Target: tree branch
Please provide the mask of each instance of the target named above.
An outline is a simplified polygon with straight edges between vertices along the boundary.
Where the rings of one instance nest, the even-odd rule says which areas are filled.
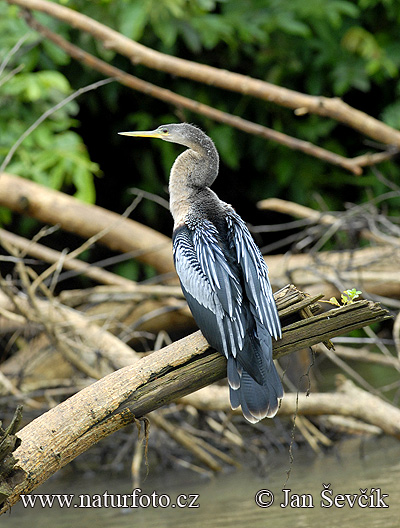
[[[330,213],[324,213],[296,203],[281,199],[275,198],[269,198],[256,203],[258,208],[264,210],[271,210],[292,215],[296,217],[309,219],[311,222],[329,225],[335,224],[341,218]],[[360,235],[365,239],[382,244],[391,243],[400,247],[400,238],[390,237],[386,235],[379,236],[379,235],[366,228],[362,228],[360,231]]]
[[[294,150],[298,150],[332,164],[340,166],[358,175],[362,174],[361,163],[373,165],[373,159],[378,163],[395,155],[393,148],[390,153],[376,154],[370,154],[359,158],[349,159],[303,140],[292,137],[285,134],[222,111],[180,95],[140,79],[121,70],[107,63],[72,44],[59,35],[51,31],[33,18],[29,11],[26,11],[24,17],[29,26],[37,31],[61,48],[72,57],[89,67],[109,77],[114,77],[122,84],[152,97],[157,98],[178,107],[187,109],[195,113],[203,115],[215,121],[223,123],[243,131],[278,143]]]
[[[385,433],[400,439],[400,410],[392,405],[354,385],[352,381],[345,379],[342,375],[338,375],[338,393],[312,393],[308,395],[304,393],[289,393],[285,394],[278,412],[279,417],[294,414],[313,416],[330,415],[350,416],[356,418],[380,428]],[[240,414],[240,410],[230,410],[225,387],[212,386],[204,388],[179,400],[182,404],[191,405],[200,410],[207,411],[216,410]]]
[[[0,228],[0,244],[5,241],[21,251],[25,255],[29,255],[44,262],[51,263],[60,262],[63,268],[75,271],[78,274],[84,275],[100,283],[109,285],[118,286],[126,290],[135,289],[135,282],[105,270],[95,265],[90,264],[78,259],[74,259],[64,260],[61,252],[55,250],[33,241],[25,239],[25,238]]]
[[[113,50],[129,58],[134,65],[141,64],[154,69],[197,81],[205,84],[248,95],[280,105],[295,110],[297,115],[312,113],[336,120],[380,142],[400,148],[400,132],[364,113],[349,106],[340,99],[306,95],[289,89],[243,75],[223,70],[210,66],[171,56],[151,49],[128,38],[87,16],[61,5],[45,0],[6,0],[11,4],[15,4],[27,9],[41,11],[91,35],[102,42],[105,48]]]
[[[114,250],[128,253],[135,252],[135,258],[153,266],[161,273],[175,272],[172,258],[171,239],[133,220],[124,218],[117,214],[95,205],[85,204],[74,198],[58,191],[49,189],[34,182],[5,173],[1,173],[0,178],[0,204],[22,214],[31,216],[42,222],[54,225],[59,224],[62,229],[79,235],[85,238],[89,238],[104,230],[107,231],[99,242]]]

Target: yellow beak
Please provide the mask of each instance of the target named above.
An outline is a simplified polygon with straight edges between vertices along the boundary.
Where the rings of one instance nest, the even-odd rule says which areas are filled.
[[[162,134],[157,130],[153,130],[155,131],[138,131],[124,132],[120,132],[117,134],[121,135],[137,137],[145,137],[158,138],[162,138]]]

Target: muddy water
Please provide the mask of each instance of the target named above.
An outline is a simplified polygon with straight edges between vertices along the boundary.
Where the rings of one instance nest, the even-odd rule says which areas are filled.
[[[363,441],[353,440],[342,443],[336,450],[322,456],[317,456],[307,450],[297,451],[288,482],[285,485],[289,454],[272,455],[270,472],[263,477],[245,469],[217,476],[210,480],[178,472],[164,477],[149,475],[133,498],[129,481],[105,479],[103,475],[71,483],[63,479],[53,479],[32,493],[36,505],[24,507],[21,501],[13,509],[10,515],[6,514],[0,520],[10,527],[27,528],[68,527],[91,528],[114,527],[125,528],[134,526],[139,528],[164,527],[184,528],[239,526],[255,528],[271,526],[275,528],[300,527],[363,528],[400,527],[400,442],[386,438]],[[52,508],[40,506],[39,494],[63,494],[71,502],[70,506],[59,507],[57,496]],[[134,500],[137,508],[130,508]],[[257,506],[256,495],[261,504]]]

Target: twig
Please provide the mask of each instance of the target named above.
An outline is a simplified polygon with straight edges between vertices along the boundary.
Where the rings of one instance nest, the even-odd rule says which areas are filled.
[[[42,404],[34,400],[20,390],[0,371],[0,386],[2,386],[3,391],[2,389],[1,394],[5,392],[11,394],[17,398],[18,400],[22,400],[28,406],[32,408],[37,410],[42,408]]]
[[[204,448],[194,441],[194,437],[189,433],[177,425],[173,425],[159,414],[154,412],[149,415],[150,421],[162,429],[178,443],[185,447],[189,451],[191,452],[209,468],[214,471],[220,471],[222,468],[220,464],[208,453],[204,449]]]
[[[28,32],[20,38],[17,42],[6,54],[0,65],[0,76],[2,75],[4,71],[11,59],[19,50],[24,43],[29,37],[32,33]]]
[[[61,259],[62,255],[60,252],[52,249],[33,241],[28,240],[20,236],[0,228],[0,245],[3,239],[7,241],[17,248],[24,254],[30,255],[42,261],[50,263],[60,262],[63,268],[69,269],[74,271],[78,274],[84,275],[94,280],[103,284],[113,285],[117,285],[125,289],[125,291],[130,289],[135,283],[130,280],[107,271],[101,268],[78,259],[71,258],[67,259]]]
[[[17,295],[10,291],[10,287],[4,279],[0,279],[0,305],[11,312],[16,310],[26,318],[47,326],[50,335],[54,335],[53,328],[58,333],[62,328],[64,335],[67,328],[73,331],[73,335],[81,337],[84,342],[90,345],[92,359],[99,360],[94,351],[101,355],[105,359],[102,373],[91,369],[90,374],[95,379],[114,369],[110,365],[114,364],[118,366],[127,365],[137,361],[138,357],[132,349],[110,333],[94,324],[82,314],[67,308],[54,301],[50,302],[35,298],[35,313],[32,309],[31,299]],[[85,369],[81,364],[76,353],[74,359],[78,368]]]
[[[356,381],[359,385],[369,392],[378,396],[383,397],[381,391],[375,388],[365,381],[363,377],[339,357],[331,350],[327,350],[322,347],[318,347],[320,352],[328,358],[337,366],[351,378]]]
[[[0,87],[5,84],[13,77],[23,69],[23,67],[21,64],[13,69],[6,75],[2,78],[0,80]]]
[[[329,213],[322,213],[305,206],[292,202],[276,198],[272,198],[258,202],[257,207],[264,210],[271,210],[307,219],[314,222],[326,225],[339,227],[340,218]],[[371,229],[361,228],[360,231],[360,235],[364,238],[375,242],[387,244],[388,242],[398,246],[400,246],[400,240],[377,232],[373,232]],[[353,215],[358,211],[352,211]],[[343,220],[343,225],[345,226],[345,220]]]
[[[165,209],[169,211],[169,201],[156,194],[137,188],[133,187],[128,189],[132,194],[141,195],[145,198],[151,201],[160,205]]]
[[[64,262],[75,258],[93,245],[111,231],[117,229],[124,218],[128,216],[137,206],[141,199],[140,197],[137,197],[118,219],[116,219],[114,223],[104,228],[100,231],[92,236],[77,248],[67,255],[64,255],[63,260]],[[39,284],[52,274],[59,266],[58,260],[43,272],[32,284],[32,292],[34,293]]]
[[[400,151],[398,147],[393,147],[391,146],[386,150],[382,152],[373,153],[368,153],[352,158],[351,157],[351,162],[356,166],[360,167],[373,166],[393,158],[393,157],[398,155]]]
[[[145,285],[132,282],[129,288],[118,286],[99,286],[82,290],[65,290],[60,293],[59,298],[60,302],[71,307],[81,305],[85,303],[97,304],[107,302],[111,302],[126,303],[146,299],[150,297],[158,298],[171,297],[183,298],[182,290],[179,286]]]
[[[346,347],[342,345],[337,345],[335,342],[335,347],[334,354],[344,359],[347,359],[353,361],[357,361],[379,365],[380,365],[400,370],[400,359],[392,356],[388,357],[374,352],[369,352],[366,348],[362,348]],[[317,345],[315,349],[318,352],[322,352],[321,348]]]

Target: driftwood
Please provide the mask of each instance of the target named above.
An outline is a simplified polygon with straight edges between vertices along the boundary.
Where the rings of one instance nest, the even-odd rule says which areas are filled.
[[[79,235],[85,238],[89,238],[103,231],[103,235],[100,242],[113,250],[129,253],[133,252],[138,260],[143,261],[153,266],[161,273],[168,273],[174,271],[171,247],[171,242],[169,238],[133,220],[124,218],[117,214],[106,210],[98,206],[85,204],[63,193],[46,188],[31,181],[8,174],[3,172],[0,176],[0,205],[7,207],[16,212],[36,218],[42,222],[54,225],[60,225],[61,228]]]
[[[226,361],[224,357],[210,348],[200,332],[191,335],[107,376],[87,387],[30,423],[17,434],[22,442],[15,455],[19,460],[18,464],[28,475],[27,479],[16,487],[3,510],[17,501],[21,493],[28,493],[54,473],[99,440],[156,409],[226,376]],[[282,339],[274,343],[274,358],[278,357],[349,331],[388,317],[388,313],[377,304],[366,301],[361,301],[285,325],[285,318],[290,321],[296,313],[300,312],[302,318],[307,305],[315,312],[315,299],[308,297],[293,287],[289,287],[275,295],[284,327]]]
[[[160,273],[172,273],[176,277],[171,254],[171,239],[133,220],[125,219],[98,206],[87,205],[69,196],[15,176],[3,173],[0,178],[0,204],[22,214],[31,216],[42,222],[60,226],[65,229],[83,237],[97,235],[101,230],[116,225],[98,241],[112,249],[123,252],[133,252],[139,260],[153,266]],[[273,286],[279,289],[290,281],[312,294],[323,291],[328,298],[349,287],[356,287],[364,292],[390,298],[400,298],[400,247],[386,244],[378,247],[371,247],[348,251],[336,251],[289,255],[268,255],[267,261]],[[24,253],[35,256],[41,248],[34,244],[11,238],[6,232],[0,232],[0,244],[2,238],[22,249]],[[134,289],[133,283],[116,277],[114,281],[109,273],[103,282],[123,285],[126,290]],[[56,254],[47,257],[43,255],[43,260],[54,260]],[[60,266],[67,266],[68,261],[61,259]],[[321,218],[321,214],[315,211],[313,217]],[[83,271],[87,265],[81,263],[79,268]],[[94,280],[104,279],[93,275]]]
[[[291,393],[285,394],[278,412],[279,417],[294,414],[311,416],[332,415],[337,415],[356,418],[376,427],[387,434],[395,437],[400,440],[400,409],[361,389],[352,382],[338,375],[338,389],[336,393],[312,393],[308,395],[304,393],[296,394]],[[239,414],[240,410],[231,411],[226,397],[227,393],[226,388],[213,386],[202,389],[179,400],[180,402],[203,411],[217,410]]]

